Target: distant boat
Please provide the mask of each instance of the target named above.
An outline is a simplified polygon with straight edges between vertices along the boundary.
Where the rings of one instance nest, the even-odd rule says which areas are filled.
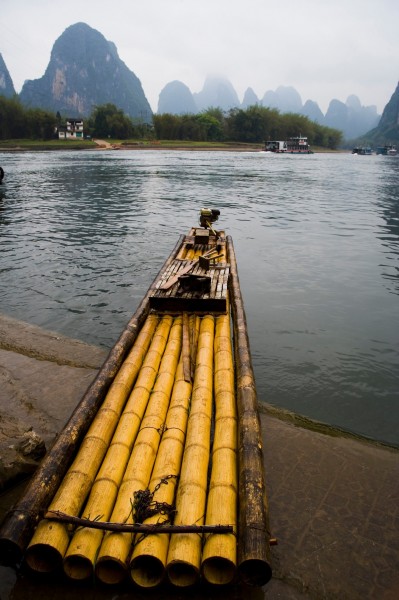
[[[283,153],[287,152],[287,142],[285,141],[280,141],[276,140],[274,141],[269,141],[265,142],[265,147],[264,149],[266,152]]]
[[[371,155],[373,154],[373,150],[369,147],[356,147],[352,149],[352,154],[361,155]]]
[[[398,152],[396,146],[392,144],[388,144],[390,145],[381,146],[377,148],[376,153],[377,155],[381,155],[396,156]]]
[[[298,154],[313,154],[313,152],[308,144],[307,137],[299,136],[295,137],[291,137],[286,141],[274,140],[265,142],[265,146],[264,151],[269,152],[277,153]]]

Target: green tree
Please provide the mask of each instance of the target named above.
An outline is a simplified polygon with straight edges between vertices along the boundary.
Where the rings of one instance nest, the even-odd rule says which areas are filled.
[[[114,104],[109,103],[101,106],[96,106],[88,121],[88,128],[92,133],[93,136],[100,137],[112,137],[120,139],[126,139],[132,136],[133,132],[133,124],[131,120],[122,110],[117,108]]]

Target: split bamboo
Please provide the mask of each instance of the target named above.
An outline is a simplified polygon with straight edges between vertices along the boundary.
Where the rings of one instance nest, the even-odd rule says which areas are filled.
[[[192,387],[191,381],[187,381],[184,376],[183,359],[181,358],[178,367],[164,434],[160,446],[149,486],[149,490],[155,490],[153,497],[155,502],[173,505],[177,480],[181,467]],[[136,541],[130,564],[130,572],[132,580],[142,588],[152,588],[161,584],[165,575],[167,554],[169,542],[169,535],[163,534],[152,534],[145,536],[136,537]],[[145,524],[165,523],[169,519],[168,515],[157,514],[144,521]],[[195,322],[191,320],[193,326]]]
[[[214,354],[215,366],[214,380],[215,410],[215,428],[212,452],[212,464],[205,525],[234,525],[234,532],[230,534],[207,534],[203,550],[201,570],[205,580],[209,583],[219,585],[224,585],[232,583],[236,575],[236,543],[237,503],[237,422],[233,359],[231,342],[230,321],[230,315],[226,314],[216,319]]]
[[[181,351],[182,337],[182,317],[177,317],[174,322],[147,409],[121,484],[112,514],[112,521],[123,523],[132,523],[135,517],[133,504],[136,492],[143,491],[147,489],[160,441],[172,391],[177,367]],[[104,537],[98,555],[95,571],[98,578],[103,582],[109,584],[119,583],[127,573],[127,564],[132,542],[132,535],[128,533],[119,533],[109,532]]]
[[[175,524],[193,524],[200,525],[204,523],[206,501],[208,466],[209,462],[213,393],[213,353],[214,331],[214,317],[208,314],[201,321],[198,345],[195,376],[193,388],[192,399],[180,479],[177,494]],[[200,567],[202,538],[198,535],[182,534],[175,534],[171,536],[167,560],[167,571],[170,581],[175,585],[181,587],[192,585],[198,581]]]
[[[105,399],[80,447],[78,454],[64,478],[50,506],[50,510],[57,510],[75,516],[79,514],[83,504],[92,486],[95,477],[107,450],[111,439],[117,425],[121,412],[142,364],[158,322],[157,318],[150,315],[142,329],[131,352],[113,382]],[[28,564],[33,570],[48,573],[59,567],[69,542],[69,536],[67,527],[60,523],[51,523],[45,519],[40,522],[28,547],[25,558]]]
[[[114,505],[118,490],[136,438],[147,403],[157,375],[159,366],[165,349],[172,321],[171,317],[164,317],[159,324],[155,333],[133,390],[130,395],[92,488],[82,516],[91,519],[101,516],[102,520],[108,520]],[[94,562],[104,534],[100,531],[94,531],[88,528],[81,528],[75,533],[64,558],[64,569],[67,575],[74,579],[84,579],[90,577],[94,571]]]
[[[255,382],[251,358],[244,307],[240,288],[234,249],[231,236],[227,236],[227,249],[230,266],[230,296],[234,327],[234,351],[235,357],[238,418],[238,453],[239,499],[238,558],[238,566],[240,577],[245,583],[262,586],[270,580],[272,573],[270,563],[270,536],[266,490],[265,485],[262,440]]]
[[[163,273],[175,258],[183,242],[184,236],[180,236],[170,255],[165,261],[135,312],[123,331],[94,380],[75,409],[68,422],[57,438],[52,448],[36,471],[20,500],[5,516],[0,531],[0,556],[4,563],[17,564],[21,561],[23,554],[41,514],[50,504],[73,458],[101,405],[110,386],[126,355],[134,343],[149,312],[149,297],[156,287]]]

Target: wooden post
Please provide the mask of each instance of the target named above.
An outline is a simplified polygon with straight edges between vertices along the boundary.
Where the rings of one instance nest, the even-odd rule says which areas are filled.
[[[175,258],[185,237],[180,235],[179,240],[157,275],[140,304],[105,361],[96,377],[73,412],[68,422],[56,440],[51,450],[46,456],[34,475],[24,494],[17,504],[7,512],[0,531],[0,560],[5,564],[16,564],[20,562],[40,515],[50,503],[73,458],[75,453],[87,431],[127,353],[134,342],[149,312],[149,296],[160,278],[161,274]]]
[[[239,282],[235,254],[231,236],[227,236],[228,259],[230,264],[230,297],[234,326],[234,351],[235,355],[238,419],[238,461],[239,487],[238,569],[242,580],[248,584],[261,586],[267,583],[272,575],[270,563],[270,535],[268,517],[268,508],[265,485],[262,440],[255,382],[250,352],[245,313]]]

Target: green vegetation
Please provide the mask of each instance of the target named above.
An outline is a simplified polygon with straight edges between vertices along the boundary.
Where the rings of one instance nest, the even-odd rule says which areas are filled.
[[[319,125],[304,116],[296,114],[280,114],[278,110],[255,105],[245,109],[232,109],[226,113],[218,108],[212,108],[198,114],[173,115],[169,114],[153,115],[153,126],[138,120],[133,120],[111,103],[95,107],[91,115],[85,120],[84,133],[93,137],[122,140],[149,140],[156,144],[168,139],[169,146],[172,141],[182,143],[233,144],[260,144],[269,139],[278,139],[283,140],[293,136],[302,135],[307,137],[310,145],[334,150],[342,143],[342,133],[337,130]],[[15,140],[30,140],[39,140],[46,141],[46,147],[51,140],[54,145],[72,148],[74,143],[81,147],[87,147],[86,141],[56,140],[56,128],[62,121],[61,115],[38,109],[25,109],[16,98],[10,100],[0,96],[0,140]]]
[[[56,123],[56,118],[53,113],[39,109],[27,109],[23,107],[17,98],[8,99],[0,95],[0,140],[24,138],[47,140],[54,137],[54,130]]]
[[[293,136],[302,135],[307,137],[309,144],[336,150],[342,141],[342,132],[328,127],[321,126],[304,116],[296,114],[282,114],[277,110],[254,105],[246,109],[232,109],[226,114],[218,109],[211,109],[200,114],[184,115],[180,116],[169,114],[154,115],[153,120],[156,138],[160,140],[166,139],[236,142],[245,143],[261,143],[267,139],[283,140]]]
[[[134,137],[144,137],[148,132],[149,128],[147,124],[142,122],[134,121],[121,110],[117,108],[114,104],[109,103],[107,104],[95,107],[93,112],[89,118],[85,123],[85,131],[90,133],[94,137],[116,138],[120,140],[125,140]]]
[[[20,150],[63,150],[67,149],[72,150],[87,149],[91,147],[96,147],[96,144],[91,140],[60,140],[56,138],[46,140],[38,139],[6,139],[4,140],[0,138],[0,149],[7,150],[7,149]]]

